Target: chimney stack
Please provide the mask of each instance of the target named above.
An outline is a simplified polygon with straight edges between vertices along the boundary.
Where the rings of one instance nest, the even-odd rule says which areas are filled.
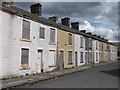
[[[97,35],[95,33],[93,36],[97,37]]]
[[[93,35],[91,34],[93,33],[89,32],[86,34]]]
[[[42,16],[42,5],[39,3],[35,4],[34,4],[30,6],[31,10],[31,13],[41,16]]]
[[[80,32],[86,33],[86,30],[80,30]]]
[[[71,25],[71,27],[77,30],[79,30],[79,22],[72,22]]]
[[[65,18],[61,19],[61,22],[62,24],[70,27],[70,18],[66,17],[68,18]]]
[[[13,5],[13,1],[11,0],[4,0],[4,2],[2,2],[2,4],[8,7],[12,6]]]
[[[56,16],[52,16],[54,17],[49,17],[49,20],[54,21],[52,22],[58,23],[58,17]]]
[[[96,37],[100,38],[102,37],[98,36]]]

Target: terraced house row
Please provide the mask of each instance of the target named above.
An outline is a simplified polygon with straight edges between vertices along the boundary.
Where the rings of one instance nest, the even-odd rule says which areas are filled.
[[[72,68],[83,65],[88,64],[100,63],[101,62],[113,60],[117,60],[117,47],[113,44],[109,42],[105,39],[91,33],[87,32],[84,30],[79,30],[79,22],[72,22],[70,25],[70,18],[66,17],[66,18],[61,19],[61,23],[62,24],[58,23],[58,18],[55,16],[48,19],[43,18],[42,15],[42,5],[38,3],[30,6],[31,10],[31,12],[26,11],[16,7],[9,2],[8,3],[4,3],[0,5],[0,22],[1,20],[0,27],[0,70],[1,70],[0,74],[0,78],[14,77],[29,74],[33,74],[52,71],[57,69],[57,70],[69,68]]]

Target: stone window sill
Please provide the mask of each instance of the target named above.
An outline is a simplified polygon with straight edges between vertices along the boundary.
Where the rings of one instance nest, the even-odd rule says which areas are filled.
[[[31,40],[22,38],[20,40],[22,41],[31,42]]]
[[[49,65],[49,68],[56,67],[56,65]]]
[[[22,64],[20,68],[20,70],[29,70],[30,68],[28,64]]]
[[[51,45],[56,45],[56,43],[50,42],[48,43]]]

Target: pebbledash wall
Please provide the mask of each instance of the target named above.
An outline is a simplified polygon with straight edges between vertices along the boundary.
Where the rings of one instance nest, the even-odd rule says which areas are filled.
[[[50,65],[49,56],[49,52],[50,50],[54,50],[55,52],[55,57],[56,55],[57,37],[57,29],[53,27],[44,25],[30,20],[28,20],[18,16],[10,14],[0,11],[0,14],[2,14],[2,18],[5,20],[2,20],[2,26],[0,23],[0,30],[2,30],[2,33],[0,33],[0,36],[3,35],[0,38],[0,44],[2,47],[2,49],[0,45],[0,48],[0,64],[2,64],[0,68],[2,71],[2,75],[0,72],[0,78],[12,77],[17,76],[28,74],[32,74],[37,72],[40,73],[40,71],[38,71],[38,68],[41,68],[40,62],[38,60],[38,50],[42,50],[43,52],[44,72],[53,70],[57,67],[49,67]],[[26,70],[21,70],[21,48],[25,48],[29,49],[29,68]],[[22,37],[22,24],[23,20],[26,20],[30,22],[30,38],[31,42],[22,41],[21,39]],[[55,30],[55,42],[54,44],[50,44],[50,28],[56,29]],[[39,27],[44,27],[45,29],[45,39],[40,39],[39,36]],[[1,40],[1,39],[2,38],[4,39]],[[1,59],[2,56],[2,61]]]

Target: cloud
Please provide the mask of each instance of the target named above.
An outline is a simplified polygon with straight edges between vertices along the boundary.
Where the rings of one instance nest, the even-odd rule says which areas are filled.
[[[77,19],[81,22],[85,20],[91,20],[95,21],[109,24],[113,24],[116,25],[118,21],[118,3],[114,2],[103,2],[105,3],[101,2],[51,2],[53,3],[49,2],[51,3],[43,3],[43,14],[46,15],[50,15],[48,16],[56,15],[60,17],[60,18],[63,17],[68,16],[72,18],[76,18]]]
[[[102,37],[109,40],[109,41],[113,41],[111,42],[116,41],[117,42],[119,37],[120,37],[118,34],[118,31],[116,30],[114,31],[110,29],[103,27],[101,27],[97,28],[91,25],[89,21],[84,21],[84,25],[80,25],[80,30],[86,30],[88,32],[92,32],[94,34],[100,35]]]

